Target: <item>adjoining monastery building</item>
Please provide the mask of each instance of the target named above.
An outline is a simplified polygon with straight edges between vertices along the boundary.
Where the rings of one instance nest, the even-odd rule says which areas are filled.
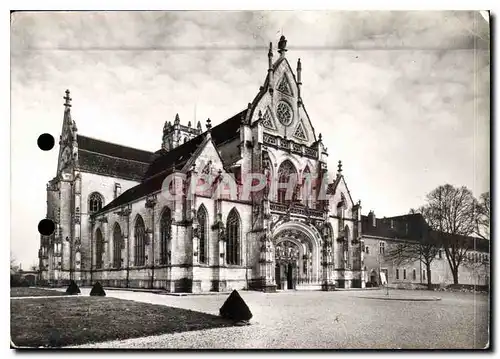
[[[182,125],[178,116],[164,124],[161,149],[153,153],[107,142],[80,135],[71,114],[71,97],[67,90],[57,173],[47,185],[47,217],[55,222],[57,230],[50,236],[41,236],[39,255],[42,282],[52,285],[63,285],[73,278],[78,284],[89,285],[98,281],[105,286],[159,288],[174,292],[201,292],[246,289],[269,291],[288,289],[332,290],[336,287],[365,287],[367,282],[377,282],[380,270],[386,270],[391,282],[395,269],[382,264],[372,256],[386,240],[369,227],[361,213],[361,202],[354,202],[343,175],[340,160],[336,177],[327,181],[327,152],[308,115],[301,96],[301,64],[299,58],[295,74],[286,57],[286,39],[282,36],[278,44],[278,57],[275,62],[271,43],[269,50],[267,76],[259,92],[247,108],[213,128],[208,119],[205,132],[199,123]],[[245,180],[257,174],[263,175],[262,189],[251,191],[245,187]],[[164,193],[186,193],[186,185],[194,182],[199,188],[193,195],[169,196]],[[409,267],[407,275],[420,282],[421,268],[417,277]],[[230,196],[220,188],[234,189]],[[317,195],[326,191],[327,198]]]

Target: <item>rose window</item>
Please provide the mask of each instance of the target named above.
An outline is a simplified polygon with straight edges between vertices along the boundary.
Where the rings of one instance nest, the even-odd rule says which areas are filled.
[[[293,114],[291,107],[285,102],[280,102],[277,107],[276,112],[277,117],[282,124],[286,126],[290,124],[292,122]]]

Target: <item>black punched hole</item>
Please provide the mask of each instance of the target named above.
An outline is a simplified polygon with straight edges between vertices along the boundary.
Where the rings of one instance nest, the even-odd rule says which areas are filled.
[[[49,219],[43,219],[39,222],[38,226],[38,230],[41,235],[49,236],[50,235],[55,231],[55,225],[53,221]]]
[[[46,151],[51,150],[54,146],[55,142],[54,138],[51,134],[45,133],[40,135],[37,141],[38,147],[42,150]]]

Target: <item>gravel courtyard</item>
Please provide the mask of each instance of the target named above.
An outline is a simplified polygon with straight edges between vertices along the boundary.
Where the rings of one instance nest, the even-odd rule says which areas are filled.
[[[385,295],[384,291],[372,290],[368,291],[337,291],[333,292],[305,291],[281,292],[269,294],[241,291],[240,294],[249,306],[253,314],[250,326],[212,329],[84,345],[79,347],[108,348],[265,348],[274,349],[315,348],[329,349],[346,348],[483,348],[488,346],[489,297],[483,294],[393,290],[390,297],[411,298],[436,296],[442,299],[438,301],[407,301],[374,299]],[[157,304],[161,304],[218,315],[218,311],[228,295],[173,296],[148,293],[108,290],[107,296]],[[88,294],[89,289],[83,288],[82,295]]]

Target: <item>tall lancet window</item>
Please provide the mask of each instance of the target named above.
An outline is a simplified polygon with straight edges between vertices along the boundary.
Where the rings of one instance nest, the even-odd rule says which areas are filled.
[[[169,249],[169,245],[171,238],[171,211],[169,208],[165,208],[162,215],[160,222],[160,264],[170,264]]]
[[[300,187],[300,191],[302,191],[301,198],[304,205],[310,204],[309,197],[313,196],[312,190],[313,192],[311,175],[309,167],[307,165],[303,171],[302,180]]]
[[[227,264],[231,264],[236,265],[240,264],[240,246],[241,230],[240,217],[237,211],[233,208],[229,214],[227,220],[227,224],[226,228],[227,232],[226,245],[226,258]]]
[[[344,236],[343,246],[344,258],[345,268],[350,268],[349,248],[349,227],[346,225],[344,229],[345,237]]]
[[[199,238],[199,263],[208,263],[208,255],[207,226],[208,223],[207,218],[207,212],[204,206],[201,205],[197,213],[198,226]]]
[[[288,203],[292,200],[292,196],[296,189],[292,186],[295,186],[297,182],[297,172],[295,166],[289,160],[285,160],[280,166],[278,172],[278,180],[279,182],[277,194],[278,194],[277,198],[279,203]],[[287,199],[287,190],[290,185],[290,189]]]
[[[135,241],[134,262],[135,266],[141,266],[145,265],[145,250],[146,242],[145,237],[146,235],[144,222],[141,216],[138,216],[136,221],[134,233]]]
[[[122,236],[121,229],[118,223],[115,223],[113,231],[113,267],[116,268],[121,268],[122,252],[121,254],[122,248],[122,240],[123,242]]]
[[[100,229],[98,228],[96,232],[96,237],[95,235],[96,241],[96,268],[98,269],[102,268],[103,262],[104,243],[102,233]]]

